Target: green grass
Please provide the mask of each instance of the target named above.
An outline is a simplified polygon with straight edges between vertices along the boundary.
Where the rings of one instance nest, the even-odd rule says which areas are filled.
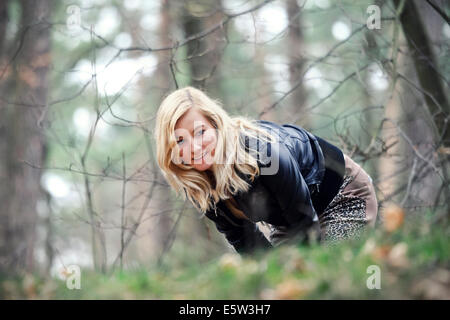
[[[0,299],[209,299],[437,299],[450,299],[450,250],[449,237],[450,229],[448,224],[431,225],[426,216],[407,219],[402,227],[391,233],[385,232],[381,226],[367,232],[359,238],[332,245],[284,246],[265,252],[258,252],[250,256],[240,256],[228,253],[205,264],[193,264],[183,268],[172,268],[169,260],[162,268],[154,268],[122,271],[109,275],[104,275],[88,270],[82,270],[81,290],[68,290],[64,281],[57,279],[46,279],[30,275],[0,278]],[[366,283],[370,275],[366,269],[371,265],[379,266],[381,273],[381,289],[368,289]]]

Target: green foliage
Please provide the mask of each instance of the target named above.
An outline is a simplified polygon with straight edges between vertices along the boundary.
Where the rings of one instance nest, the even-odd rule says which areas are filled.
[[[107,275],[100,274],[87,270],[82,270],[81,290],[70,290],[66,288],[65,281],[57,279],[47,279],[30,275],[0,280],[0,298],[5,299],[25,298],[40,299],[394,299],[449,298],[450,260],[450,245],[448,241],[450,230],[448,224],[432,225],[424,216],[409,218],[400,229],[389,233],[379,226],[374,230],[369,230],[358,238],[333,244],[314,244],[310,246],[281,246],[275,249],[244,256],[228,253],[204,263],[196,263],[191,260],[189,265],[175,267],[171,264],[161,268],[155,267],[148,269],[142,267],[120,271]],[[381,271],[381,289],[368,289],[366,283],[370,274],[367,268],[372,265],[378,265]]]

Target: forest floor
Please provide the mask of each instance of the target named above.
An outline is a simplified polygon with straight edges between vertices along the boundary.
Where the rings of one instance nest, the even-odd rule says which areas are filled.
[[[404,218],[395,214],[391,220],[364,234],[359,238],[330,245],[313,244],[309,246],[281,246],[275,249],[246,256],[229,253],[205,263],[195,264],[182,268],[172,268],[168,266],[161,268],[118,271],[109,275],[83,270],[79,289],[68,289],[65,279],[45,278],[29,274],[13,277],[0,277],[0,299],[223,299],[450,299],[450,227],[448,223],[433,223],[434,215],[428,214]]]

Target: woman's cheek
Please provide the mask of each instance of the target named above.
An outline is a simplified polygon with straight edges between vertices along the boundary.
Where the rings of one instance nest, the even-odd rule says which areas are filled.
[[[179,157],[182,161],[183,159],[183,162],[188,163],[188,161],[186,157],[187,153],[184,149],[186,148],[180,147],[179,148]]]
[[[215,144],[216,138],[214,132],[207,132],[204,137],[203,140],[203,144],[204,146],[208,146],[213,143]]]
[[[182,150],[183,154],[182,158],[186,164],[189,164],[191,162],[190,151],[188,147],[184,147]]]

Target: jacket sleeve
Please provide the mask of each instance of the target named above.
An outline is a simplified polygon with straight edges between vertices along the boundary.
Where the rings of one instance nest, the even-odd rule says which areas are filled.
[[[309,189],[302,175],[298,161],[293,156],[284,142],[279,143],[267,143],[266,147],[269,149],[270,156],[266,155],[266,160],[262,167],[276,163],[278,166],[277,170],[272,170],[271,174],[264,174],[264,170],[261,171],[260,179],[262,183],[276,199],[281,209],[280,213],[288,223],[293,233],[299,235],[308,236],[307,232],[314,227],[317,231],[318,219],[311,200]]]
[[[216,214],[209,210],[205,215],[214,222],[218,231],[223,234],[227,240],[235,249],[239,253],[250,253],[258,249],[272,248],[272,246],[265,236],[259,229],[256,224],[250,221],[230,217],[226,216],[221,213]]]

